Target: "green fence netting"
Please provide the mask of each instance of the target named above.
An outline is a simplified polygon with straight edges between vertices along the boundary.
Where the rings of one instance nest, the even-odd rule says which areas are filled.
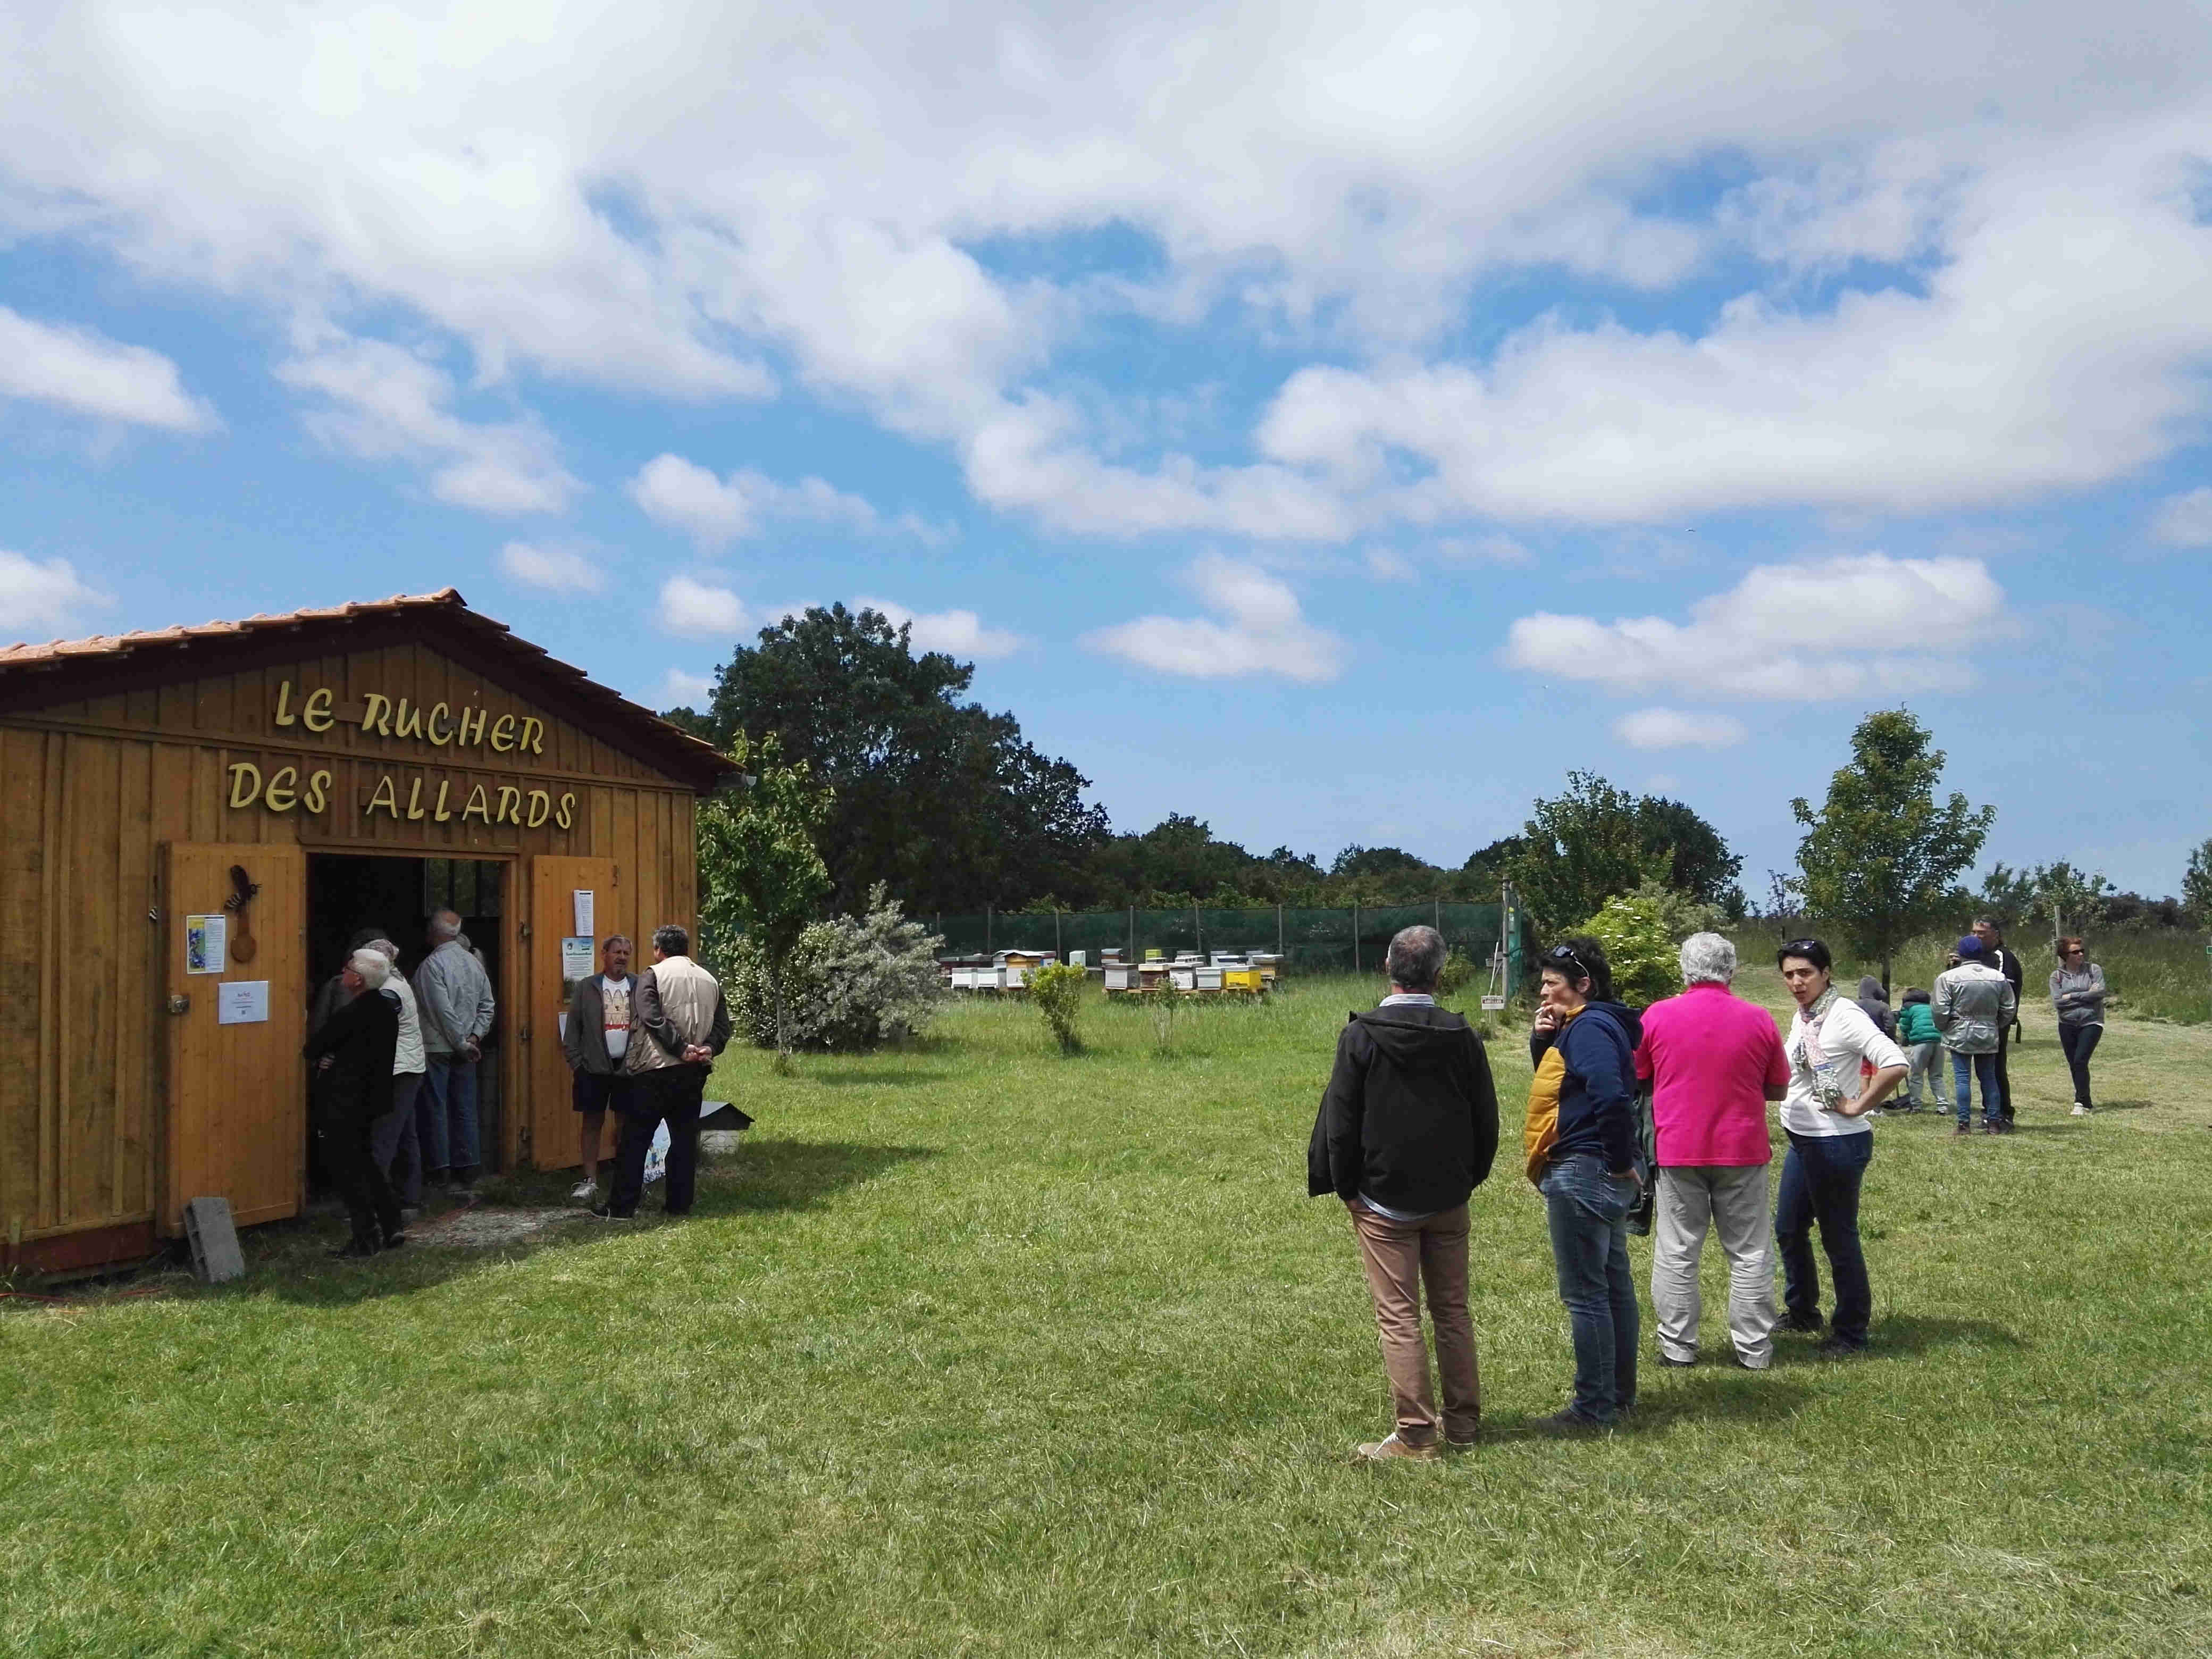
[[[945,938],[945,954],[967,956],[1006,950],[1029,950],[1060,955],[1071,951],[1085,951],[1094,966],[1108,948],[1118,948],[1133,961],[1153,948],[1171,957],[1181,951],[1280,951],[1292,972],[1378,970],[1391,937],[1406,927],[1424,923],[1438,928],[1450,948],[1485,964],[1499,941],[1501,907],[1494,903],[1430,902],[1370,907],[1139,909],[1098,912],[990,912],[976,915],[921,915],[914,917]],[[1522,949],[1529,950],[1523,921]]]

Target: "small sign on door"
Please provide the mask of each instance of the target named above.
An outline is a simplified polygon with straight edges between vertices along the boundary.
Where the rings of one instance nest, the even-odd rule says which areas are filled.
[[[573,890],[574,934],[589,938],[595,934],[595,895],[593,890]]]
[[[227,981],[217,986],[217,1024],[224,1025],[264,1023],[269,1019],[269,981]]]

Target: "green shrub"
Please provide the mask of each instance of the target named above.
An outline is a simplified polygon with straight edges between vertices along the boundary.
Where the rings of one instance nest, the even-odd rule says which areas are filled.
[[[921,924],[906,920],[900,906],[879,883],[870,891],[867,914],[811,923],[802,931],[785,966],[782,991],[788,1039],[793,1048],[848,1051],[866,1049],[920,1031],[941,1004],[936,955],[944,942]],[[739,939],[728,952],[725,993],[737,1030],[759,1048],[776,1047],[775,1006],[763,951],[750,936]]]
[[[1027,982],[1033,1000],[1063,1054],[1080,1052],[1078,1021],[1088,978],[1085,968],[1050,962],[1031,971]]]
[[[1455,949],[1449,953],[1439,975],[1436,994],[1445,996],[1455,994],[1473,982],[1484,970],[1474,959],[1463,952]]]
[[[1676,938],[1669,928],[1665,905],[1649,892],[1638,892],[1614,896],[1576,932],[1594,938],[1602,945],[1611,969],[1615,995],[1623,1002],[1638,1008],[1673,995],[1682,989]]]

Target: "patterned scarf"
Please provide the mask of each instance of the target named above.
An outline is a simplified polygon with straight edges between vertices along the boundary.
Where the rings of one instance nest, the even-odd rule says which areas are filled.
[[[1835,1068],[1829,1065],[1820,1041],[1820,1029],[1826,1017],[1841,997],[1838,989],[1832,984],[1811,1005],[1802,1010],[1796,1036],[1789,1053],[1794,1066],[1807,1078],[1824,1109],[1833,1109],[1844,1097],[1835,1074]]]

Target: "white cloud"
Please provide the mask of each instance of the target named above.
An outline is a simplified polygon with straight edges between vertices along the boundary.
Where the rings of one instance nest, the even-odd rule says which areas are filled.
[[[657,690],[643,700],[657,711],[685,706],[698,710],[711,699],[716,683],[714,676],[692,673],[672,667],[666,671]]]
[[[41,563],[19,553],[0,550],[0,627],[23,629],[51,637],[68,635],[76,626],[76,614],[84,610],[112,605],[112,597],[82,580],[69,561],[57,558]]]
[[[2002,592],[1981,561],[1959,558],[1900,559],[1871,554],[1804,565],[1756,566],[1734,587],[1695,603],[1686,624],[1652,616],[1606,623],[1589,617],[1539,613],[1512,623],[1503,654],[1508,666],[1554,678],[1583,681],[1626,694],[1659,690],[1691,697],[1756,696],[1802,702],[1858,695],[1961,689],[1974,683],[1973,662],[1988,641],[2009,630]]]
[[[1401,554],[1389,549],[1370,549],[1364,556],[1364,563],[1368,574],[1377,580],[1408,583],[1417,579],[1418,571],[1414,564]]]
[[[2159,505],[2152,520],[2151,533],[2154,539],[2166,544],[2190,548],[2212,546],[2212,487],[2201,487],[2165,498]]]
[[[205,432],[221,425],[211,407],[185,392],[176,363],[148,348],[119,343],[89,330],[40,323],[0,304],[0,396],[38,402],[76,414],[181,432]]]
[[[766,398],[782,379],[839,411],[953,455],[978,501],[1067,532],[1344,540],[1396,522],[1641,521],[1767,503],[1910,512],[2094,486],[2172,453],[2212,404],[2212,232],[2190,203],[2208,125],[2212,12],[2191,0],[1883,6],[1869,27],[1840,27],[1832,0],[1714,0],[1696,13],[1578,0],[1276,7],[1186,0],[1043,15],[1010,0],[864,14],[711,5],[430,9],[33,2],[0,107],[0,233],[46,235],[280,319],[307,309],[448,349],[473,392],[542,378],[688,400]],[[1163,352],[1207,380],[1261,350],[1304,362],[1260,428],[1119,443],[1117,417],[1140,400],[1115,387],[1085,403],[1098,343],[1130,322],[1220,337],[1224,354]],[[428,458],[442,495],[486,510],[526,510],[574,491],[524,421],[504,450]],[[1481,302],[1565,274],[1601,306],[1614,285],[1679,299],[1670,328],[1544,319],[1498,341]],[[1710,188],[1714,156],[1743,179],[1717,213],[1650,210]],[[1094,231],[1143,244],[1135,259],[1099,262],[1079,239]],[[1739,291],[1708,319],[1709,283],[1725,276]]]
[[[458,395],[451,375],[416,353],[380,340],[341,337],[324,329],[302,330],[301,349],[277,368],[278,379],[296,390],[318,395],[325,401],[307,416],[310,431],[335,449],[372,461],[405,460],[426,469],[432,495],[448,503],[495,515],[562,512],[583,485],[559,464],[557,444],[533,417],[479,424],[460,417],[449,406]]]
[[[566,548],[510,541],[501,547],[495,562],[502,574],[523,586],[558,592],[598,593],[605,590],[605,573],[581,553]]]
[[[734,591],[680,574],[667,579],[659,589],[658,619],[663,631],[684,637],[732,641],[746,623],[746,611]]]
[[[1437,544],[1438,556],[1447,562],[1459,565],[1518,568],[1532,565],[1535,556],[1527,546],[1510,536],[1494,533],[1473,538],[1447,538]]]
[[[1634,711],[1618,719],[1612,727],[1614,737],[1632,747],[1645,750],[1688,747],[1722,749],[1741,743],[1748,734],[1741,721],[1727,715],[1695,713],[1662,707],[1652,707]]]
[[[1281,580],[1256,567],[1209,555],[1192,566],[1188,578],[1212,618],[1182,618],[1151,615],[1087,635],[1083,643],[1141,667],[1188,678],[1229,678],[1272,675],[1309,684],[1332,682],[1340,673],[1343,644],[1336,636],[1306,622],[1296,593]]]
[[[758,532],[768,520],[775,519],[834,526],[868,536],[896,531],[932,543],[944,540],[946,533],[909,514],[889,520],[862,496],[839,490],[818,477],[809,476],[788,485],[748,468],[721,477],[681,456],[665,453],[642,466],[628,487],[634,501],[655,522],[688,534],[703,548],[714,548]]]
[[[1021,648],[1025,641],[1012,631],[986,627],[975,611],[957,609],[933,613],[917,613],[892,601],[869,597],[854,600],[855,608],[872,608],[880,612],[896,626],[904,624],[910,628],[910,642],[916,647],[971,659],[992,659],[1007,657]]]

